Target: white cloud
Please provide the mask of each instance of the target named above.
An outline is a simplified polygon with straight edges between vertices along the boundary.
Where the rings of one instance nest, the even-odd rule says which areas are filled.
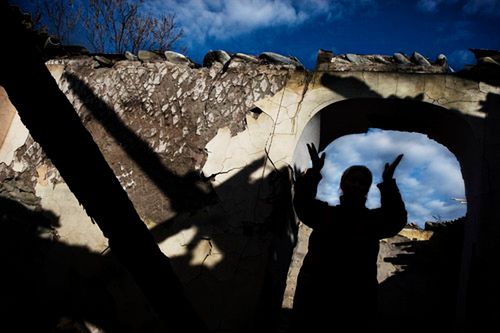
[[[421,226],[427,221],[431,221],[437,219],[448,220],[457,218],[465,214],[465,205],[457,203],[453,198],[464,198],[464,184],[459,165],[454,155],[443,146],[432,140],[423,134],[391,131],[372,130],[365,134],[351,135],[337,139],[325,149],[327,157],[323,171],[323,179],[318,189],[318,198],[328,202],[333,205],[338,203],[339,185],[341,173],[349,166],[355,164],[360,164],[368,166],[374,175],[374,182],[379,182],[385,162],[392,161],[399,153],[405,153],[404,157],[396,171],[396,178],[407,207],[410,222],[415,222]],[[378,207],[380,203],[379,192],[374,183],[370,191],[366,205],[371,208]]]
[[[428,175],[426,178],[430,181],[435,180],[440,180],[439,185],[441,191],[447,193],[452,197],[463,196],[463,186],[456,186],[464,182],[463,181],[462,174],[455,160],[453,160],[447,156],[443,156],[444,154],[440,156],[437,156],[429,166],[429,170]]]
[[[281,0],[272,1],[264,0],[233,0],[208,1],[194,0],[187,0],[183,1],[175,0],[151,0],[146,5],[157,12],[168,8],[175,14],[180,24],[185,30],[187,38],[203,40],[208,37],[219,39],[226,39],[255,29],[283,25],[297,25],[303,22],[309,14],[296,8],[289,1]]]
[[[405,205],[410,215],[421,216],[430,216],[431,214],[431,210],[425,207],[421,203],[415,202],[406,202]],[[423,224],[419,219],[417,222],[418,225],[423,225]],[[410,222],[412,222],[411,219]]]
[[[355,0],[351,1],[345,0],[304,0],[300,1],[282,0],[211,0],[207,1],[197,0],[147,0],[146,8],[155,13],[171,12],[175,14],[179,23],[184,28],[186,38],[202,42],[207,38],[222,40],[251,32],[257,29],[281,26],[296,27],[308,20],[322,16],[332,19],[338,18],[360,7],[372,6],[375,2],[374,0]]]

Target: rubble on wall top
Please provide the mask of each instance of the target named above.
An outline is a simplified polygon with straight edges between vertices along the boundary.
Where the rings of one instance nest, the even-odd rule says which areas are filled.
[[[465,222],[467,217],[464,216],[450,220],[442,221],[425,221],[423,228],[415,223],[409,223],[404,227],[407,229],[414,229],[426,231],[438,231],[448,229],[457,228],[461,228]]]
[[[223,50],[210,50],[205,54],[202,64],[198,64],[185,55],[172,51],[159,52],[140,49],[136,55],[128,51],[123,54],[90,54],[85,48],[76,46],[59,46],[59,50],[51,51],[51,59],[66,58],[74,59],[83,57],[88,60],[90,56],[99,67],[111,67],[118,61],[125,60],[143,62],[167,62],[181,66],[187,66],[191,68],[210,67],[217,64],[230,68],[237,68],[246,64],[261,65],[274,65],[290,69],[305,70],[304,66],[296,57],[283,55],[272,52],[264,52],[257,56],[241,53],[230,53]],[[384,55],[364,55],[350,53],[335,55],[330,51],[319,49],[315,71],[331,71],[335,72],[354,71],[386,72],[421,73],[449,73],[453,72],[448,63],[447,57],[440,53],[434,61],[415,51],[411,56],[396,51],[392,56]],[[477,64],[465,66],[464,71],[480,71],[482,76],[487,74],[497,76],[500,71],[500,51],[481,49],[470,49],[476,57]]]
[[[210,67],[217,63],[230,68],[238,67],[244,64],[274,65],[291,69],[304,70],[304,66],[296,57],[286,56],[272,52],[264,52],[257,56],[240,53],[235,53],[231,54],[223,50],[209,50],[205,56],[201,65],[196,63],[188,57],[180,53],[172,51],[159,52],[147,50],[139,50],[137,54],[127,51],[123,54],[91,54],[87,51],[76,54],[73,52],[67,52],[66,46],[53,56],[49,62],[58,62],[59,59],[91,58],[97,63],[97,67],[111,67],[119,61],[123,60],[143,62],[168,62],[176,65],[187,66],[193,68]]]
[[[332,51],[319,50],[317,58],[316,70],[321,71],[363,71],[386,72],[432,73],[446,73],[451,71],[445,55],[440,54],[434,62],[430,60],[419,53],[415,52],[410,56],[400,52],[396,52],[392,56],[382,55],[364,55],[347,53],[347,54],[334,55]]]
[[[245,64],[256,64],[263,65],[272,64],[292,69],[305,70],[304,66],[296,57],[283,55],[273,52],[264,52],[257,56],[241,53],[230,53],[223,50],[210,50],[206,54],[201,65],[196,63],[185,55],[172,51],[159,52],[140,49],[136,55],[128,51],[123,54],[92,54],[93,58],[101,67],[112,67],[117,61],[124,60],[146,62],[159,62],[166,61],[173,64],[191,67],[191,68],[210,67],[217,63],[230,68],[235,68]],[[396,53],[392,56],[347,54],[335,55],[329,51],[319,50],[317,59],[316,70],[323,71],[395,71],[416,73],[420,72],[429,73],[445,73],[451,71],[448,65],[446,56],[440,54],[434,62],[431,61],[416,51],[409,57],[402,53]],[[75,54],[63,54],[63,57],[74,57]],[[81,55],[89,55],[87,51]]]

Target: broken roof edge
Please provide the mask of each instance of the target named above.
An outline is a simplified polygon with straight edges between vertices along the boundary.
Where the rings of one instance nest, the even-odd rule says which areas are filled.
[[[373,54],[363,55],[350,53],[335,55],[332,51],[319,49],[318,53],[315,71],[326,71],[335,72],[354,71],[389,72],[416,73],[455,73],[463,75],[469,72],[480,72],[484,75],[497,77],[500,76],[500,51],[488,49],[471,49],[470,50],[474,55],[476,59],[476,63],[467,65],[462,69],[458,71],[453,70],[449,65],[447,57],[443,54],[439,54],[435,60],[433,61],[416,51],[410,56],[400,52],[396,52],[392,56]]]
[[[331,51],[319,49],[315,71],[337,71],[341,72],[348,71],[396,72],[415,73],[448,73],[452,72],[445,55],[440,54],[434,62],[430,60],[419,53],[415,51],[410,57],[401,52],[396,52],[391,56],[374,54],[366,55],[356,54],[350,53],[335,55]]]

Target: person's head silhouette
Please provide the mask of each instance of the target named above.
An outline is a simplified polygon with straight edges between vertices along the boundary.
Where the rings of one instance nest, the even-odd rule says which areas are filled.
[[[366,198],[367,195],[372,182],[372,174],[370,170],[366,167],[361,165],[355,165],[346,169],[342,175],[340,183],[340,188],[343,196],[354,197]]]

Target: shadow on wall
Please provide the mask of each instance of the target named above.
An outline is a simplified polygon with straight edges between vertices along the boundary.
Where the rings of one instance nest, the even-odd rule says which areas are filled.
[[[277,325],[288,269],[293,247],[291,235],[296,234],[295,217],[291,205],[290,174],[288,169],[276,170],[262,181],[268,183],[269,191],[264,194],[261,190],[262,199],[271,210],[269,216],[263,224],[241,219],[247,215],[245,206],[256,199],[251,196],[258,191],[259,183],[250,183],[250,177],[262,164],[263,160],[256,160],[219,186],[217,191],[233,193],[241,202],[241,217],[237,211],[228,212],[228,207],[222,202],[196,210],[191,211],[188,215],[166,221],[158,225],[151,230],[156,240],[160,243],[184,231],[195,229],[195,233],[185,245],[186,250],[184,255],[170,256],[173,267],[186,288],[188,295],[202,316],[209,324],[210,329],[217,331],[249,332],[267,330]],[[199,250],[208,247],[205,257],[200,257]],[[264,208],[261,204],[257,209]]]
[[[33,212],[14,200],[0,197],[1,227],[5,237],[1,247],[4,277],[2,285],[5,307],[9,310],[6,318],[18,331],[57,332],[90,332],[93,327],[100,327],[106,332],[160,332],[164,331],[150,309],[146,301],[128,274],[113,257],[112,252],[105,255],[92,252],[86,247],[70,246],[59,241],[57,237],[58,218],[48,211]],[[244,320],[246,311],[256,312],[256,325],[276,325],[276,314],[279,310],[288,265],[275,261],[291,255],[281,243],[289,239],[283,233],[281,224],[288,222],[282,209],[274,211],[269,224],[258,229],[249,226],[241,233],[227,233],[227,217],[207,214],[195,215],[186,221],[168,221],[152,231],[161,240],[193,226],[197,227],[197,232],[187,245],[186,255],[171,257],[172,265],[185,285],[188,295],[204,319],[210,324],[211,331],[245,331],[238,322]],[[221,260],[209,268],[202,262],[193,262],[193,251],[205,241],[209,242],[214,256],[220,255]],[[285,182],[276,186],[277,192],[290,188],[283,173],[278,172],[270,176],[272,182]],[[281,208],[286,208],[289,196],[275,193],[276,204]],[[254,306],[258,297],[258,308],[249,308],[247,304]],[[248,331],[259,328],[248,327]]]
[[[113,258],[112,253],[105,255],[94,253],[83,247],[69,246],[57,240],[58,219],[50,212],[34,213],[15,201],[0,197],[0,206],[2,213],[2,229],[9,237],[2,245],[2,255],[8,264],[4,270],[9,278],[3,285],[10,295],[5,304],[10,304],[12,324],[21,331],[60,332],[70,329],[86,332],[93,326],[102,328],[107,332],[151,332],[162,331],[142,295],[126,272]],[[151,231],[159,242],[187,229],[195,228],[196,232],[186,244],[185,254],[171,257],[172,265],[185,286],[189,297],[212,331],[245,331],[240,321],[248,320],[248,313],[255,313],[257,325],[275,325],[276,314],[280,309],[288,265],[285,259],[291,256],[287,226],[293,216],[290,205],[290,187],[287,170],[277,170],[266,179],[275,191],[267,196],[268,204],[276,207],[266,225],[256,225],[249,221],[239,230],[233,230],[223,209],[217,204],[192,211],[187,218],[165,221]],[[245,193],[255,185],[248,185],[248,178],[263,161],[256,161],[223,184],[231,189],[237,187]],[[196,261],[193,251],[206,242],[211,248],[205,261]],[[215,257],[214,265],[206,265],[210,255]],[[43,230],[50,238],[39,235],[38,230]],[[258,328],[248,327],[248,331]],[[33,318],[27,322],[26,317]]]
[[[410,239],[399,235],[385,241],[389,247],[396,248],[399,253],[393,257],[387,257],[383,260],[403,269],[380,283],[379,302],[379,326],[384,332],[393,333],[400,332],[403,327],[406,332],[415,333],[429,330],[443,332],[453,332],[456,328],[456,304],[459,288],[462,257],[465,217],[454,221],[436,224],[426,224],[425,232],[432,232],[432,236],[427,240],[420,240]]]
[[[196,309],[212,331],[256,331],[277,325],[286,278],[296,232],[294,215],[291,203],[291,175],[288,169],[275,170],[259,181],[250,181],[250,175],[265,164],[265,160],[257,160],[239,170],[227,181],[218,187],[217,191],[230,193],[246,214],[239,214],[237,208],[225,206],[211,186],[210,179],[194,172],[182,177],[170,171],[150,146],[125,125],[112,109],[96,95],[84,82],[70,73],[66,78],[75,94],[82,100],[90,113],[123,148],[129,156],[170,201],[179,215],[156,225],[151,231],[158,243],[168,242],[169,238],[183,232],[193,233],[181,246],[186,250],[170,257],[172,265],[186,288],[186,292]],[[50,241],[32,235],[49,249],[46,257],[56,261],[47,266],[45,260],[32,264],[44,274],[44,279],[35,281],[24,296],[37,295],[36,300],[40,305],[34,306],[33,310],[42,309],[38,316],[48,331],[58,324],[84,329],[85,324],[104,328],[106,332],[119,331],[141,332],[156,330],[158,325],[143,298],[126,272],[108,255],[95,254],[84,248],[68,246],[56,240]],[[33,222],[24,216],[30,212],[14,201],[2,198],[4,206],[12,207],[12,219],[36,224],[41,215],[34,215]],[[266,211],[269,217],[261,224],[249,217],[261,214]],[[13,275],[30,278],[29,267]],[[51,297],[44,297],[48,290],[55,290]],[[24,262],[22,257],[14,257],[13,262]],[[205,251],[206,257],[200,257],[200,251]],[[23,305],[23,297],[16,304]],[[247,209],[255,210],[249,215]],[[56,233],[56,225],[51,230]],[[20,286],[12,290],[22,290]]]
[[[134,131],[127,127],[112,108],[93,92],[91,88],[81,79],[74,74],[68,73],[64,73],[63,78],[68,81],[71,90],[84,104],[89,114],[97,121],[101,124],[106,131],[125,151],[131,160],[135,162],[148,177],[153,184],[167,197],[170,199],[173,209],[178,213],[189,211],[208,205],[213,204],[216,200],[213,192],[203,191],[199,189],[204,187],[203,181],[199,174],[192,172],[184,176],[180,176],[170,171],[165,165],[158,154],[153,151],[147,142],[140,138]]]

